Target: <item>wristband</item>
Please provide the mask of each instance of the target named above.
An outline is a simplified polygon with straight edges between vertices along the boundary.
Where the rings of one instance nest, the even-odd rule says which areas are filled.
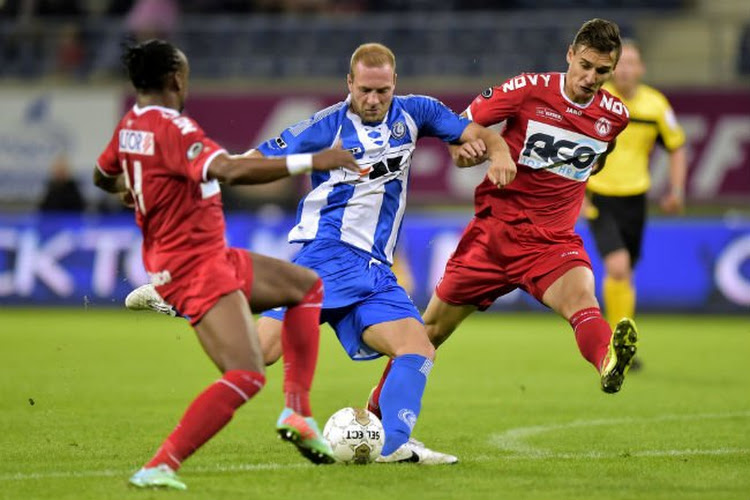
[[[308,172],[312,170],[313,160],[313,154],[293,154],[286,156],[286,163],[287,169],[290,175],[295,175]]]

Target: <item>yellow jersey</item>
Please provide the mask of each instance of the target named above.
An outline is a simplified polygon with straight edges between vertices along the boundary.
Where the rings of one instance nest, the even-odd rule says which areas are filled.
[[[603,86],[608,91],[622,100],[629,110],[630,122],[621,134],[617,136],[615,148],[607,158],[604,169],[599,173],[591,177],[588,182],[588,189],[595,193],[607,196],[628,196],[642,194],[650,189],[649,156],[657,139],[661,141],[668,151],[673,151],[685,143],[685,134],[678,122],[668,101],[664,95],[652,87],[642,84],[638,86],[632,99],[626,99],[617,92],[610,81]]]

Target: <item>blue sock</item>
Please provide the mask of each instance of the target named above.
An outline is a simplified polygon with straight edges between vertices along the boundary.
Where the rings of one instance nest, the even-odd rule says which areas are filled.
[[[426,385],[426,379],[432,367],[432,361],[425,357],[417,354],[407,354],[395,358],[390,371],[383,386],[380,398],[380,406],[382,414],[382,422],[385,433],[385,442],[382,452],[383,456],[389,455],[408,441],[421,409],[421,401]]]

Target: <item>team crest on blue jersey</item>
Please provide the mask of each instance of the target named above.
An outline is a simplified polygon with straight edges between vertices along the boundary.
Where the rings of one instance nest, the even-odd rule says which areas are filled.
[[[402,121],[398,121],[393,124],[391,132],[394,138],[399,139],[403,138],[406,133],[406,124]]]

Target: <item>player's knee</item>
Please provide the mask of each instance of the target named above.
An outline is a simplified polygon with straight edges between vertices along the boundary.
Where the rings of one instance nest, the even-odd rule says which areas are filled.
[[[608,277],[616,281],[630,281],[631,275],[630,269],[624,266],[619,266],[609,269],[607,275]]]
[[[631,268],[630,256],[626,250],[623,249],[612,252],[605,257],[605,269],[608,276],[616,280],[630,280]]]
[[[320,279],[317,273],[311,269],[300,266],[295,266],[295,278],[288,281],[293,285],[290,286],[289,295],[287,303],[291,305],[296,305],[302,303],[305,299],[305,298]]]
[[[316,271],[308,268],[302,267],[302,273],[301,280],[302,282],[303,294],[305,294],[317,283],[320,278]]]
[[[282,352],[280,346],[272,345],[264,346],[263,353],[263,357],[265,366],[270,366],[274,364],[281,358]]]
[[[435,355],[435,348],[426,335],[420,338],[412,338],[405,342],[395,350],[395,356],[399,356],[407,354],[418,354],[434,361]]]
[[[262,356],[258,353],[254,353],[254,355],[249,357],[241,357],[234,354],[229,354],[225,356],[222,365],[222,371],[225,372],[232,370],[243,370],[257,373],[265,376],[265,365]]]
[[[593,292],[585,289],[581,289],[569,294],[560,312],[565,318],[570,318],[577,312],[583,309],[587,309],[593,307],[599,307],[599,304]]]
[[[257,323],[257,328],[259,341],[261,348],[265,366],[270,366],[279,360],[282,354],[281,335],[282,323],[275,319],[267,317],[260,317]]]

